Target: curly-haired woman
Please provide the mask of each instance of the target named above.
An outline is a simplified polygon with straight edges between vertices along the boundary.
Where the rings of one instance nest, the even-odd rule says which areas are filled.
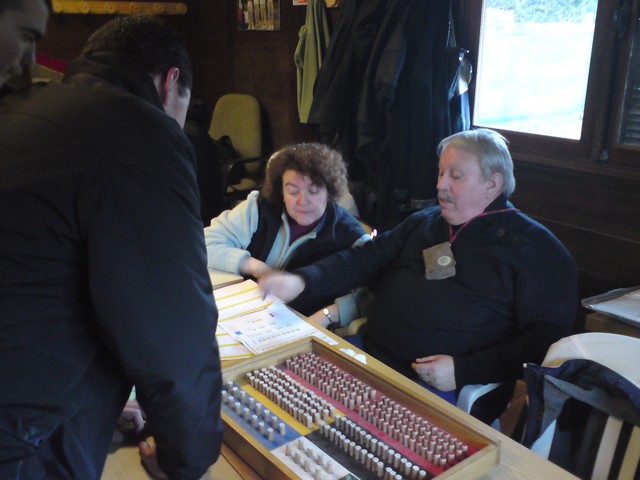
[[[232,209],[222,212],[205,231],[209,267],[250,277],[259,278],[272,270],[293,270],[323,258],[330,254],[368,240],[368,236],[357,219],[336,203],[337,199],[347,193],[347,170],[340,153],[320,143],[302,143],[285,147],[272,155],[267,165],[265,183],[260,193],[256,191],[250,193],[247,199]],[[319,316],[320,312],[313,316],[323,325],[330,323],[347,323],[356,309],[354,296],[348,295],[339,299]],[[305,315],[309,315],[334,302],[334,298],[302,296],[289,305]]]

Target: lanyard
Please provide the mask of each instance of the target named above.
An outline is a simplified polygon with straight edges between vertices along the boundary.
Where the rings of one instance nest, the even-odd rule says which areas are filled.
[[[469,224],[476,219],[482,217],[490,215],[499,213],[515,211],[520,211],[515,208],[505,208],[507,209],[496,210],[482,213],[470,219],[461,225],[454,235],[453,230],[453,226],[449,224],[449,229],[450,239],[449,244],[452,245],[457,238],[461,231]]]

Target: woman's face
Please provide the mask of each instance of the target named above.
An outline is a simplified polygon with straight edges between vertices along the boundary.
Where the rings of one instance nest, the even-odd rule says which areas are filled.
[[[285,205],[288,215],[292,218],[300,225],[304,226],[309,225],[321,218],[325,211],[327,204],[328,195],[326,187],[315,184],[309,177],[294,170],[286,170],[282,178],[283,188],[283,196]]]

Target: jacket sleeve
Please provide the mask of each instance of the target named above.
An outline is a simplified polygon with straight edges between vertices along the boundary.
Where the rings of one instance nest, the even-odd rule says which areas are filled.
[[[420,224],[419,216],[411,216],[394,228],[379,235],[370,241],[362,243],[356,240],[356,245],[338,252],[310,265],[293,271],[305,280],[305,289],[304,294],[321,295],[337,295],[361,286],[365,286],[384,270],[390,266],[402,250],[405,240],[412,230]]]
[[[257,200],[259,191],[252,191],[247,198],[233,209],[224,211],[217,217],[213,219],[210,226],[205,228],[204,233],[209,267],[233,273],[238,274],[241,261],[251,255],[246,249],[251,242],[252,237],[258,226],[259,214]]]
[[[354,320],[358,318],[367,316],[368,307],[371,300],[372,295],[370,291],[367,287],[359,287],[346,294],[335,299],[339,314],[340,322],[340,326],[344,327],[348,325]],[[365,234],[353,243],[354,247],[362,245],[371,240],[371,235]]]
[[[519,269],[514,274],[514,335],[499,343],[454,358],[456,383],[459,387],[466,384],[483,383],[512,380],[522,377],[524,362],[541,363],[550,345],[561,338],[571,333],[578,306],[577,291],[577,274],[575,262],[563,245],[551,233],[546,232],[523,253],[524,260]]]
[[[221,371],[218,349],[215,337],[217,314],[208,273],[193,159],[187,140],[175,123],[175,128],[151,130],[145,141],[129,142],[118,151],[105,152],[105,159],[99,163],[87,231],[89,284],[99,332],[129,380],[135,385],[139,402],[146,413],[149,426],[155,438],[160,466],[173,479],[199,479],[219,455],[222,435],[220,416]]]

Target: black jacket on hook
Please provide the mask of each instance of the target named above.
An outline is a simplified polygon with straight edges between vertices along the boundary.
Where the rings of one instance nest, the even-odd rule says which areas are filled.
[[[448,46],[450,23],[450,0],[437,0],[426,2],[419,0],[374,0],[370,1],[346,0],[336,30],[332,36],[328,54],[317,78],[309,122],[316,125],[321,140],[339,149],[347,160],[351,180],[365,182],[377,195],[377,208],[372,212],[361,209],[362,216],[383,229],[391,228],[409,213],[428,205],[435,196],[438,160],[435,148],[440,140],[452,133],[456,126],[468,125],[468,121],[456,121],[451,115],[468,115],[468,109],[450,108],[449,94],[455,73],[451,68],[451,56]]]

